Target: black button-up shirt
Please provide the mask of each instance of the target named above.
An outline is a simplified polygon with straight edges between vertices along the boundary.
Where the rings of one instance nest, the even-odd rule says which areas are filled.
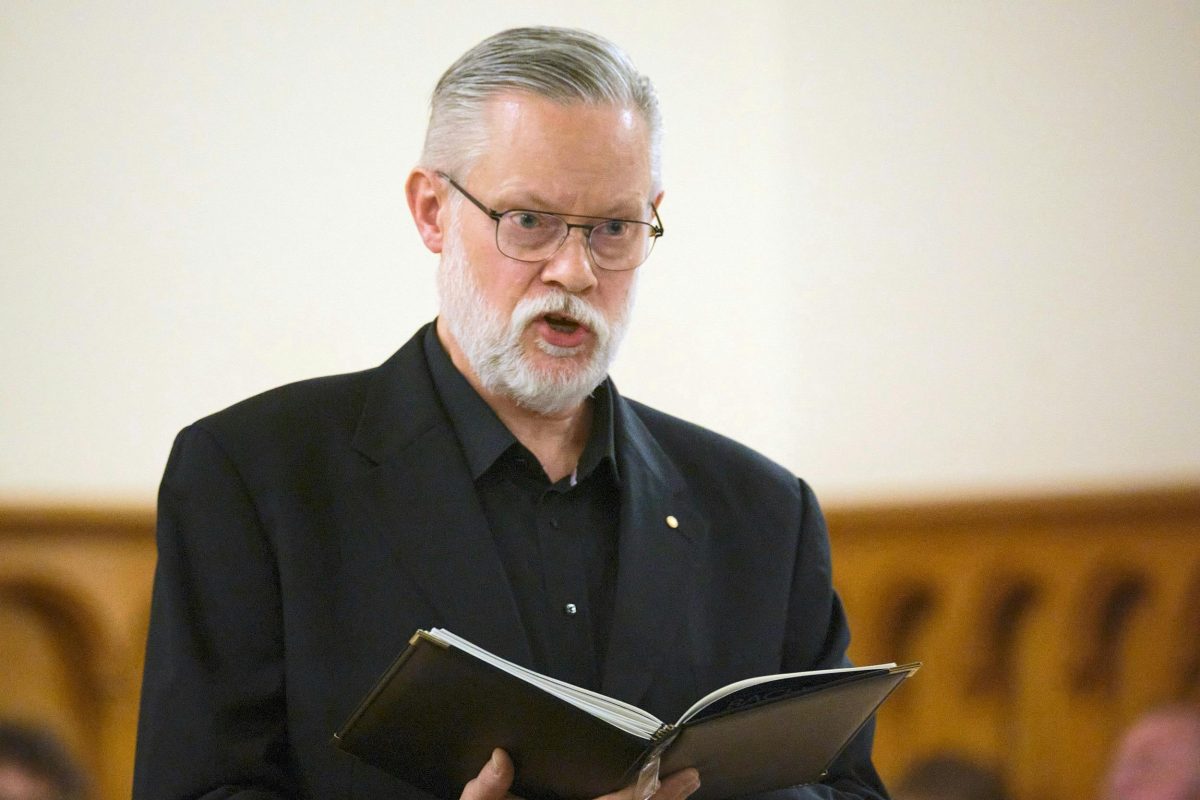
[[[436,326],[430,326],[423,345],[436,390],[453,426],[472,475],[475,489],[512,587],[534,658],[533,668],[576,685],[598,690],[612,613],[616,573],[620,487],[615,448],[612,396],[607,379],[592,394],[593,416],[590,434],[575,473],[552,484],[535,456],[517,440],[453,364],[436,334]]]

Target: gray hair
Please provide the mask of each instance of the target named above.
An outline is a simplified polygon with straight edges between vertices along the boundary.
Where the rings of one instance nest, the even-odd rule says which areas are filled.
[[[482,116],[488,100],[505,91],[525,91],[559,103],[611,104],[635,109],[642,115],[649,131],[653,195],[661,189],[661,120],[656,93],[650,79],[638,72],[629,57],[612,42],[584,30],[551,27],[528,27],[507,30],[489,37],[462,55],[443,75],[432,93],[430,117],[421,159],[422,166],[460,176],[468,172],[488,146]]]

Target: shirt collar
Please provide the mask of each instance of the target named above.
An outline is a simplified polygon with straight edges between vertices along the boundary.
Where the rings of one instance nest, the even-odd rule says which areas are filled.
[[[436,391],[451,422],[470,468],[472,480],[478,480],[511,446],[523,447],[454,365],[436,333],[437,325],[428,326],[423,344],[425,354]],[[576,471],[577,480],[583,480],[602,463],[608,462],[614,479],[619,481],[613,418],[613,394],[608,377],[592,392],[593,417],[591,430]]]

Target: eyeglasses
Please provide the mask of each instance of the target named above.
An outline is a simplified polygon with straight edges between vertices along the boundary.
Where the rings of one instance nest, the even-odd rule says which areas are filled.
[[[539,262],[550,258],[562,247],[573,227],[584,231],[588,252],[593,264],[602,269],[616,271],[632,270],[644,263],[664,229],[656,208],[650,204],[655,223],[624,219],[605,219],[593,224],[568,223],[564,216],[579,216],[524,209],[499,211],[486,206],[445,173],[437,172],[440,176],[496,223],[496,246],[503,255],[523,262]]]

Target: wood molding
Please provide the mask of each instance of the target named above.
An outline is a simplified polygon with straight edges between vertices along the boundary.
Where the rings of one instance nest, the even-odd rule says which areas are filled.
[[[997,523],[1076,523],[1096,520],[1194,519],[1200,516],[1200,482],[1120,490],[973,495],[930,500],[834,502],[823,508],[831,528],[864,531],[921,525],[937,527]],[[67,502],[25,502],[0,500],[0,535],[31,533],[82,533],[146,535],[153,531],[155,511],[151,504],[92,502],[80,499]]]
[[[1168,521],[1200,518],[1200,484],[1176,484],[1167,486],[1117,490],[1035,494],[985,495],[937,500],[895,502],[832,503],[824,510],[831,529],[863,532],[920,526],[937,528],[967,525],[986,525],[990,527],[1000,523],[1016,526],[1053,524],[1071,526],[1096,521],[1106,524],[1120,520],[1143,522],[1149,519]]]
[[[153,507],[137,505],[108,505],[100,503],[92,505],[79,501],[66,504],[0,503],[0,537],[37,535],[130,536],[152,536],[154,527],[155,513]]]

